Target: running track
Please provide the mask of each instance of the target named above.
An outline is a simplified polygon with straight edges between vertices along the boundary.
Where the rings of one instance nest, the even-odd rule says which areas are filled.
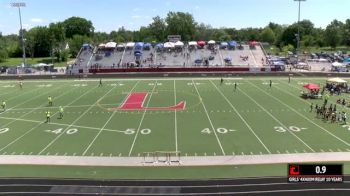
[[[225,195],[315,195],[319,196],[324,195],[350,195],[350,176],[345,176],[345,183],[339,183],[330,184],[320,183],[321,184],[309,183],[299,184],[287,183],[287,177],[273,177],[251,178],[222,179],[204,180],[182,180],[140,181],[136,180],[104,181],[92,180],[70,179],[26,179],[22,178],[16,179],[0,179],[0,194],[13,195],[168,195],[216,195],[220,194]]]

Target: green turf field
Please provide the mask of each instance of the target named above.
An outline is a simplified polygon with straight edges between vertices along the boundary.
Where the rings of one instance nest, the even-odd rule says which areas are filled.
[[[270,78],[226,78],[221,86],[219,79],[193,79],[110,80],[104,79],[102,87],[98,87],[98,80],[42,80],[24,81],[24,87],[20,91],[16,81],[0,81],[0,100],[7,100],[7,110],[0,114],[0,155],[55,155],[78,156],[142,156],[142,152],[165,151],[181,151],[182,156],[245,155],[291,153],[350,151],[349,127],[336,123],[324,122],[309,111],[310,102],[299,97],[302,85],[310,81],[306,78],[293,79],[289,85],[287,78],[271,78],[273,82],[272,89],[268,86]],[[183,101],[187,102],[185,109],[177,111],[157,110],[148,111],[142,110],[129,111],[109,110],[119,106],[126,100],[131,92],[148,92],[143,107],[167,107]],[[64,106],[64,119],[58,119],[58,106]],[[50,123],[44,123],[47,109],[53,113]],[[53,97],[53,106],[49,108],[47,99],[49,95]],[[312,79],[312,82],[325,83],[325,79]],[[238,89],[234,91],[234,82],[238,83]],[[321,104],[321,100],[311,102]],[[347,94],[340,96],[349,99]],[[334,102],[337,97],[331,97]],[[349,112],[348,108],[342,109]]]

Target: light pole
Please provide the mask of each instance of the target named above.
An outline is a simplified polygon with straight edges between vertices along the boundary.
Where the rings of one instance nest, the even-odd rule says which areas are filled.
[[[301,1],[307,1],[305,0],[295,0],[293,1],[298,1],[299,5],[298,6],[298,31],[296,39],[297,39],[297,51],[296,49],[297,57],[297,65],[299,60],[300,43],[300,13]]]
[[[26,4],[23,2],[18,2],[16,3],[11,3],[11,6],[14,7],[18,7],[19,14],[20,24],[20,30],[22,43],[23,57],[22,55],[23,61],[23,66],[27,65],[26,64],[26,59],[25,46],[24,35],[22,27],[21,11],[20,8],[22,7],[26,7]]]

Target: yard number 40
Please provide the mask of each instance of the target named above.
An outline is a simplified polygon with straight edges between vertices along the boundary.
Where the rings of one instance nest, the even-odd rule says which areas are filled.
[[[225,134],[229,132],[233,132],[237,130],[222,128],[218,128],[217,127],[216,132],[223,134]],[[202,130],[201,133],[206,134],[210,134],[213,132],[208,128],[206,128]]]

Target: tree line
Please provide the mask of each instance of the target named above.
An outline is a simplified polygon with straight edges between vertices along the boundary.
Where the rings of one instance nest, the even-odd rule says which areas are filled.
[[[315,47],[330,47],[335,48],[340,45],[350,47],[350,19],[347,19],[345,22],[334,20],[325,28],[316,28],[312,22],[308,20],[304,20],[299,23],[294,23],[290,25],[282,25],[271,22],[263,28],[244,28],[240,29],[230,28],[215,28],[206,24],[196,22],[191,14],[182,12],[169,12],[164,19],[158,16],[154,17],[152,23],[147,26],[142,26],[139,30],[131,31],[122,27],[115,31],[109,33],[103,32],[96,32],[91,21],[78,17],[72,17],[60,22],[52,23],[47,26],[39,26],[23,31],[25,39],[26,55],[30,57],[44,57],[53,56],[59,61],[65,61],[69,56],[75,57],[79,51],[83,43],[99,44],[110,41],[121,42],[133,41],[154,42],[162,42],[167,41],[167,35],[181,35],[183,41],[200,40],[207,40],[228,41],[230,40],[243,41],[255,40],[268,43],[275,46],[280,49],[295,50],[297,41],[298,25],[300,28],[300,42],[302,48]],[[18,36],[14,34],[5,36],[0,35],[0,62],[9,57],[22,57],[22,52],[21,47],[20,32]],[[68,42],[69,49],[66,48]]]

